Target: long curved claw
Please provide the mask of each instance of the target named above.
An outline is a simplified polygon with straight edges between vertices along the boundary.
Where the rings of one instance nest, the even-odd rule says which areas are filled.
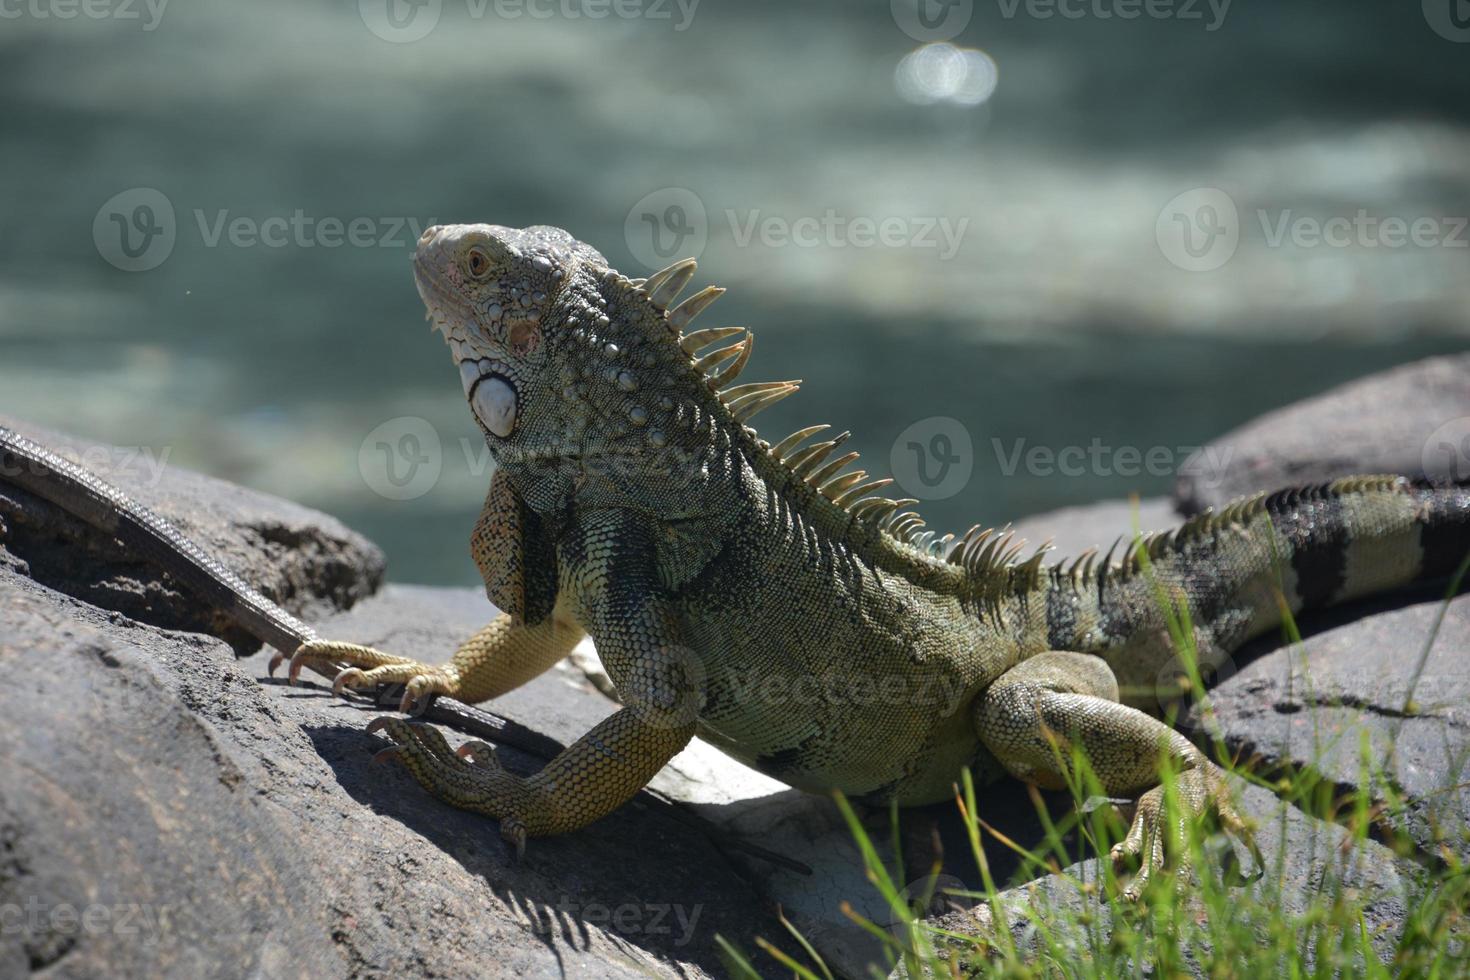
[[[336,695],[342,695],[345,689],[351,688],[355,689],[360,686],[366,686],[363,682],[366,675],[360,668],[353,667],[342,670],[333,681],[332,692]]]
[[[334,694],[341,695],[347,690],[362,690],[380,685],[401,684],[405,686],[399,710],[406,714],[421,714],[434,694],[455,694],[459,677],[449,668],[427,666],[411,659],[382,652],[369,647],[327,640],[313,640],[300,646],[289,658],[279,653],[272,658],[268,669],[272,672],[283,663],[289,662],[288,683],[295,685],[303,667],[323,668],[347,665],[334,678],[332,688]]]
[[[515,818],[508,817],[501,820],[501,837],[512,844],[515,850],[515,858],[518,862],[524,860],[528,835],[525,825]]]
[[[484,741],[476,740],[471,740],[460,745],[456,751],[456,755],[474,765],[487,766],[499,766],[498,756],[494,747]]]

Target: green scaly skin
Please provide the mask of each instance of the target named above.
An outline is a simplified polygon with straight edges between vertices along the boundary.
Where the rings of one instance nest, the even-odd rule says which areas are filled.
[[[1143,858],[1134,894],[1161,858],[1159,767],[1172,759],[1185,805],[1249,839],[1214,765],[1158,719],[1161,688],[1181,671],[1163,610],[1186,604],[1205,671],[1248,639],[1279,626],[1281,596],[1294,612],[1449,572],[1470,547],[1470,492],[1383,475],[1246,500],[1127,549],[1119,562],[1089,556],[1052,566],[1003,535],[979,531],[936,539],[906,504],[876,495],[886,483],[848,470],[854,458],[816,428],[770,446],[745,421],[795,389],[796,383],[734,384],[751,351],[751,336],[729,328],[688,332],[689,322],[722,292],[712,286],[673,306],[695,270],[691,259],[640,281],[617,274],[597,252],[559,229],[461,225],[427,230],[415,255],[415,276],[432,324],[444,333],[498,467],[471,548],[501,615],[440,667],[344,643],[308,643],[292,661],[293,676],[305,663],[349,662],[338,685],[408,684],[404,708],[435,692],[472,702],[496,697],[548,668],[590,633],[623,707],[529,779],[504,771],[483,743],[452,753],[435,729],[390,718],[373,723],[397,742],[396,755],[429,791],[455,805],[499,817],[504,835],[523,848],[526,837],[575,831],[625,802],[696,734],[744,762],[797,787],[915,805],[947,798],[964,766],[985,782],[1006,772],[1046,787],[1063,784],[1061,740],[1081,745],[1110,795],[1142,795],[1132,829],[1116,856]]]

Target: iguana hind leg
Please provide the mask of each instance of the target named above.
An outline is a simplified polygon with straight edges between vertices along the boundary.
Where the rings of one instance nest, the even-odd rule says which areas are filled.
[[[978,736],[1012,775],[1049,789],[1065,786],[1065,767],[1072,766],[1072,745],[1082,751],[1106,793],[1119,796],[1141,794],[1128,836],[1113,849],[1112,858],[1119,865],[1141,858],[1141,867],[1124,894],[1133,899],[1140,896],[1152,871],[1162,866],[1166,850],[1163,787],[1159,785],[1161,767],[1170,759],[1181,772],[1175,786],[1181,806],[1194,817],[1211,816],[1247,846],[1259,866],[1259,854],[1249,828],[1233,807],[1222,772],[1182,735],[1147,714],[1117,702],[1118,686],[1109,666],[1097,656],[1056,651],[1035,655],[1004,674],[979,696],[972,713]]]
[[[630,707],[621,709],[603,721],[532,776],[522,777],[502,768],[493,748],[482,742],[467,742],[458,753],[450,750],[442,734],[431,726],[394,717],[379,718],[368,730],[385,732],[396,744],[389,752],[404,764],[416,781],[433,795],[453,806],[500,818],[502,836],[523,852],[527,838],[574,831],[609,813],[636,794],[691,739],[695,725],[692,712],[687,717]]]
[[[293,683],[303,666],[345,663],[350,666],[338,675],[333,690],[370,688],[382,684],[398,683],[406,686],[400,709],[406,713],[430,694],[442,694],[467,703],[475,703],[497,697],[538,676],[571,651],[583,634],[580,628],[553,615],[534,625],[516,624],[504,613],[461,645],[448,663],[436,667],[360,645],[324,640],[303,645],[290,660],[289,678]]]

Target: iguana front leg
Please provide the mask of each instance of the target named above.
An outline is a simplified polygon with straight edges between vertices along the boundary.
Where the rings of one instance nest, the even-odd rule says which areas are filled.
[[[693,736],[702,695],[700,663],[684,643],[680,619],[661,594],[652,564],[653,550],[637,521],[615,513],[591,517],[580,541],[570,550],[578,556],[568,578],[580,621],[586,624],[616,684],[624,706],[557,756],[535,775],[522,778],[503,769],[487,745],[471,742],[469,760],[450,751],[442,737],[431,728],[391,717],[374,723],[372,729],[385,732],[397,743],[396,755],[425,789],[450,804],[500,818],[502,835],[522,849],[527,837],[572,832],[611,812],[641,789]]]
[[[303,645],[290,660],[288,679],[294,683],[303,667],[342,663],[351,665],[337,676],[333,690],[371,688],[381,684],[402,684],[406,687],[399,709],[407,713],[431,694],[441,694],[470,704],[497,697],[535,678],[568,654],[584,634],[575,623],[553,616],[533,625],[516,624],[510,614],[503,613],[459,647],[448,663],[436,666],[351,643],[322,640]],[[276,657],[270,665],[273,671],[282,658]]]
[[[406,689],[399,709],[407,713],[430,694],[442,694],[470,704],[497,697],[538,676],[571,651],[585,632],[557,607],[558,567],[553,545],[543,532],[539,519],[527,509],[503,472],[497,469],[471,536],[470,552],[485,581],[488,596],[502,611],[501,615],[459,647],[449,663],[438,667],[355,644],[322,640],[304,644],[291,659],[289,677],[293,684],[303,666],[350,665],[335,678],[334,690],[365,688],[387,683],[402,683]],[[270,664],[272,673],[283,659],[277,655]]]
[[[1035,656],[1010,669],[980,695],[972,714],[981,740],[1013,776],[1046,788],[1065,787],[1064,768],[1072,765],[1071,745],[1079,746],[1104,789],[1110,795],[1129,796],[1141,793],[1129,834],[1111,852],[1116,865],[1141,857],[1141,868],[1123,894],[1133,899],[1141,895],[1151,872],[1163,864],[1165,857],[1164,797],[1159,772],[1167,759],[1181,771],[1175,788],[1181,805],[1190,815],[1216,817],[1226,831],[1242,839],[1260,866],[1260,856],[1250,830],[1231,804],[1223,773],[1182,735],[1151,716],[1117,702],[1119,688],[1110,668],[1101,658],[1084,654],[1054,651]]]

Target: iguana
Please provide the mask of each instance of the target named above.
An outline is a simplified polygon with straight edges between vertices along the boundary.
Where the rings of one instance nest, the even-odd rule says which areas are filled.
[[[869,479],[825,424],[803,428],[771,445],[747,424],[756,413],[797,391],[799,382],[738,383],[754,341],[742,327],[690,328],[723,290],[711,285],[676,303],[696,271],[688,259],[640,280],[618,274],[596,250],[557,228],[475,225],[430,227],[415,249],[414,275],[430,321],[449,344],[469,406],[497,463],[470,548],[500,615],[439,666],[349,643],[304,636],[288,670],[336,668],[335,689],[405,684],[404,711],[443,695],[466,703],[492,699],[539,675],[590,634],[622,706],[529,778],[506,771],[483,741],[452,749],[434,727],[390,716],[371,723],[420,784],[447,803],[498,818],[502,835],[522,850],[528,837],[577,831],[624,803],[697,734],[736,758],[798,788],[915,805],[946,799],[965,766],[983,783],[1008,774],[1044,787],[1063,786],[1069,745],[1084,751],[1108,795],[1139,797],[1132,823],[1113,858],[1142,865],[1127,891],[1135,897],[1165,858],[1160,770],[1172,762],[1182,805],[1253,847],[1248,827],[1232,806],[1220,768],[1161,719],[1157,680],[1179,662],[1169,612],[1186,612],[1203,670],[1281,622],[1281,604],[1297,612],[1450,573],[1470,550],[1470,489],[1375,475],[1250,497],[1109,552],[1049,563],[1044,548],[1026,556],[1014,536],[976,527],[959,536],[929,532],[909,500],[881,496],[890,479]],[[785,697],[813,680],[863,681],[872,698]]]
[[[891,480],[868,478],[825,425],[806,427],[771,445],[747,424],[756,413],[797,391],[799,382],[736,383],[751,356],[753,336],[739,327],[690,328],[724,290],[710,285],[674,305],[696,271],[688,259],[640,280],[618,274],[596,250],[557,228],[474,224],[430,227],[417,245],[413,272],[431,324],[447,339],[471,410],[498,465],[470,546],[500,616],[439,666],[340,642],[309,642],[291,659],[292,674],[304,664],[347,662],[337,688],[405,683],[404,708],[432,693],[474,703],[499,696],[547,669],[589,633],[623,706],[530,778],[506,772],[483,743],[452,751],[434,728],[391,718],[372,723],[396,743],[396,755],[428,791],[453,805],[497,817],[507,840],[575,831],[620,806],[697,734],[741,761],[798,788],[917,805],[950,797],[961,767],[1059,788],[1069,759],[1056,736],[1083,749],[1109,795],[1141,795],[1131,827],[1113,857],[1142,860],[1129,891],[1136,895],[1164,856],[1159,771],[1167,756],[1179,769],[1182,802],[1249,843],[1218,769],[1189,740],[1143,709],[1157,708],[1156,680],[1177,657],[1165,609],[1185,603],[1203,669],[1281,621],[1280,595],[1294,612],[1449,573],[1470,549],[1470,490],[1373,475],[1244,499],[1112,555],[1047,564],[1044,549],[1024,557],[1012,536],[979,528],[938,538],[905,501],[878,495]],[[829,677],[861,677],[885,697],[787,702],[768,693]],[[946,705],[921,695],[936,689],[959,693]],[[750,684],[751,677],[788,679],[792,685]]]

